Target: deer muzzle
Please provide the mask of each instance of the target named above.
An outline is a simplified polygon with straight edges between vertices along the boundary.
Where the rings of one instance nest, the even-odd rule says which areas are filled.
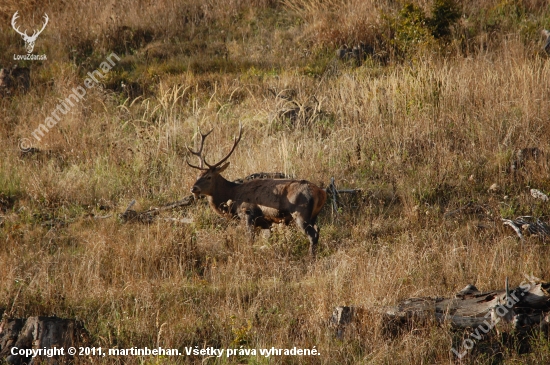
[[[195,185],[191,188],[190,192],[196,196],[200,195],[201,191],[201,189],[196,185]]]

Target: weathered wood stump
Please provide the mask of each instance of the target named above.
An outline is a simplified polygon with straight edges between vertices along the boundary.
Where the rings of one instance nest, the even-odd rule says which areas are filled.
[[[4,319],[0,325],[0,358],[6,358],[10,353],[11,348],[14,346],[23,327],[25,322],[24,319]]]
[[[55,363],[71,361],[72,357],[67,352],[68,347],[73,347],[77,348],[89,342],[88,335],[81,322],[73,319],[64,319],[56,317],[48,317],[38,316],[25,319],[9,319],[5,318],[0,325],[0,358],[5,360],[9,364]],[[34,352],[39,355],[34,357],[27,355],[24,350],[29,349],[42,349],[42,352]],[[50,350],[52,349],[63,349],[63,354],[59,351],[55,352],[45,353],[45,350]]]

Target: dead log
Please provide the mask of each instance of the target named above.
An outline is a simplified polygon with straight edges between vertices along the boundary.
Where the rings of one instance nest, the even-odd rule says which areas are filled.
[[[474,285],[468,285],[452,298],[410,298],[402,301],[395,306],[374,310],[383,317],[384,332],[393,335],[399,333],[401,327],[412,324],[416,325],[434,321],[441,324],[450,324],[451,328],[462,329],[470,328],[474,329],[478,327],[483,328],[495,329],[499,332],[512,332],[518,334],[525,334],[537,329],[548,331],[548,327],[550,307],[550,283],[525,283],[512,290],[497,290],[481,293]],[[336,337],[342,337],[344,329],[351,324],[361,320],[360,314],[368,311],[359,307],[337,307],[334,311],[330,321],[331,325],[336,328]]]
[[[511,227],[522,241],[524,240],[524,235],[537,236],[543,240],[546,240],[550,235],[550,226],[546,223],[537,218],[530,216],[520,216],[513,220],[509,219],[501,219],[504,225],[507,225]]]
[[[521,330],[525,324],[537,324],[541,322],[545,312],[550,311],[550,296],[548,292],[550,288],[550,283],[527,283],[507,292],[505,289],[481,293],[472,284],[466,287],[453,298],[412,298],[403,301],[396,306],[385,310],[389,319],[404,319],[412,317],[421,318],[434,317],[440,323],[449,323],[453,326],[460,328],[471,328],[483,325],[489,319],[489,323],[496,324],[502,321],[515,324],[517,330]]]
[[[78,320],[39,316],[25,319],[9,319],[5,318],[0,325],[0,356],[9,364],[27,364],[47,362],[64,362],[72,358],[67,352],[68,347],[73,347],[77,348],[83,345],[89,344],[89,336],[82,323]],[[42,353],[35,357],[29,356],[20,353],[19,351],[29,349],[42,349],[42,351],[50,349],[64,349],[63,352],[51,353],[52,356]],[[11,352],[13,347],[17,348],[15,356]]]

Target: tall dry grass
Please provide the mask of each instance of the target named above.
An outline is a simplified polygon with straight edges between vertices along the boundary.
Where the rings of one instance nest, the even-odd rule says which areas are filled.
[[[462,336],[438,324],[409,329],[394,339],[384,335],[379,317],[370,313],[361,330],[339,341],[325,324],[335,305],[358,305],[374,311],[408,297],[451,296],[469,282],[484,290],[501,288],[507,276],[515,286],[529,273],[544,279],[549,277],[548,245],[533,237],[521,243],[499,220],[525,214],[548,216],[548,204],[532,200],[528,188],[550,192],[547,157],[511,172],[510,166],[518,149],[534,146],[549,153],[549,61],[533,51],[535,40],[526,41],[521,31],[504,35],[469,54],[447,56],[435,51],[407,61],[383,65],[373,62],[357,68],[336,61],[321,77],[308,76],[301,50],[286,48],[293,34],[303,34],[306,43],[317,28],[316,21],[345,23],[346,18],[310,17],[327,9],[311,9],[297,17],[287,6],[298,2],[247,4],[233,1],[224,6],[164,2],[127,7],[128,11],[108,9],[129,4],[97,3],[68,5],[50,1],[52,27],[44,40],[49,63],[31,66],[36,81],[29,93],[1,100],[4,122],[0,128],[0,233],[0,307],[12,316],[51,315],[82,318],[97,347],[196,346],[267,348],[316,347],[322,355],[315,358],[282,357],[270,360],[275,363],[315,363],[436,364],[457,362],[450,350]],[[140,210],[186,197],[196,175],[184,164],[197,127],[215,129],[207,141],[207,156],[214,161],[226,153],[241,122],[245,133],[225,175],[230,180],[261,171],[279,171],[326,186],[333,176],[340,187],[363,188],[364,196],[357,208],[345,206],[335,215],[327,204],[320,217],[321,233],[319,259],[311,263],[307,258],[307,239],[293,228],[276,228],[269,237],[261,236],[252,244],[243,239],[244,227],[218,217],[203,203],[167,215],[193,218],[194,224],[186,225],[157,220],[152,225],[124,224],[115,217],[134,198]],[[146,64],[140,53],[148,44],[121,53],[123,59],[111,77],[151,77],[151,90],[137,99],[108,89],[94,89],[36,146],[40,153],[22,154],[18,146],[56,106],[111,47],[125,40],[106,38],[118,26],[151,30],[154,39],[185,49],[192,40],[178,38],[177,31],[199,34],[212,25],[246,37],[227,41],[229,63],[256,57],[265,59],[242,70],[167,72],[163,65],[180,60],[168,54],[165,60]],[[301,104],[315,95],[323,114],[314,124],[277,120],[281,104],[269,89],[291,93]],[[512,351],[499,356],[476,347],[465,363],[547,363],[549,341],[533,342],[534,352],[522,355]],[[100,363],[202,363],[202,358],[106,358],[93,360]],[[98,43],[90,62],[71,57],[70,48],[97,37]],[[209,363],[270,363],[266,358],[205,359]],[[447,217],[443,214],[470,202],[481,209]],[[181,10],[203,18],[183,24]],[[354,2],[333,2],[335,9],[348,9]],[[266,33],[276,18],[286,25]],[[324,45],[350,38],[330,35]],[[261,54],[264,41],[277,49]],[[258,17],[267,20],[264,26],[248,23]],[[390,13],[390,3],[372,3]],[[112,15],[119,17],[113,29],[108,25]],[[112,214],[111,218],[100,220],[90,216]],[[502,3],[481,2],[487,9]],[[52,48],[56,39],[67,47]],[[8,17],[18,3],[7,6]],[[200,52],[186,57],[202,60]]]

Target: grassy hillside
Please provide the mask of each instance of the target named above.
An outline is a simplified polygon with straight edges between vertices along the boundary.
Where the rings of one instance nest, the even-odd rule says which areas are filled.
[[[364,334],[337,340],[325,323],[336,305],[358,305],[372,310],[409,297],[451,296],[470,282],[482,290],[502,288],[507,276],[514,287],[524,280],[524,273],[550,281],[550,247],[535,236],[522,241],[499,220],[530,214],[548,222],[550,205],[530,196],[531,187],[550,194],[550,61],[542,50],[541,28],[550,27],[550,6],[543,0],[423,1],[404,2],[361,0],[149,1],[53,1],[4,1],[0,6],[0,66],[20,65],[31,68],[31,90],[1,98],[0,160],[0,310],[13,316],[52,315],[82,319],[97,346],[108,348],[212,346],[216,348],[314,348],[322,354],[315,357],[281,357],[243,356],[226,359],[130,357],[94,359],[98,363],[395,364],[437,364],[458,362],[450,350],[463,336],[438,325],[415,328],[394,339],[383,336],[379,318],[369,318]],[[328,202],[320,215],[319,258],[309,261],[307,238],[293,228],[280,227],[250,244],[245,238],[245,227],[216,216],[204,202],[161,216],[194,219],[191,225],[158,220],[151,224],[123,223],[116,216],[135,198],[139,211],[187,197],[197,174],[185,164],[198,127],[215,129],[206,142],[208,160],[220,159],[230,148],[240,122],[244,127],[243,137],[224,176],[232,180],[259,171],[282,172],[326,187],[333,176],[339,188],[362,188],[363,198],[333,213]],[[538,364],[550,362],[550,342],[541,336],[532,340],[533,351],[527,354],[476,347],[463,364]],[[96,87],[92,88],[38,141],[30,134],[113,52],[121,58]],[[19,10],[21,29],[40,28],[44,12],[51,20],[36,42],[34,54],[47,54],[47,61],[13,61],[13,54],[25,54],[24,41],[9,25],[14,12]],[[334,57],[339,46],[367,43],[374,51],[361,63]],[[543,154],[538,159],[518,160],[518,150],[537,147]],[[20,142],[30,140],[34,149],[21,151]]]

